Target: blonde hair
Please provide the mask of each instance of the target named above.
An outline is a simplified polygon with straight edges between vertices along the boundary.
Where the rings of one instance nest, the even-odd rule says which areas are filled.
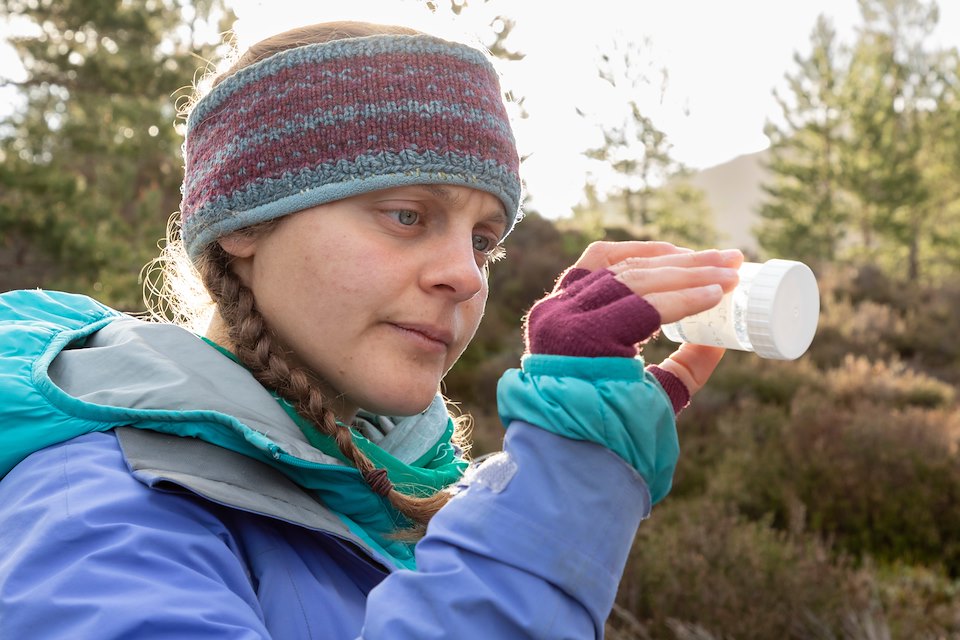
[[[179,218],[171,218],[161,255],[144,268],[144,297],[154,319],[179,324],[202,334],[214,312],[218,312],[225,322],[235,354],[259,382],[291,403],[300,415],[310,421],[319,432],[331,438],[346,458],[368,479],[375,466],[356,446],[349,430],[338,426],[315,374],[306,368],[294,364],[280,345],[257,307],[252,291],[244,285],[231,268],[231,256],[216,242],[210,243],[195,262],[190,260],[180,238]],[[249,65],[286,49],[345,38],[387,34],[414,35],[420,33],[410,28],[358,22],[333,22],[298,28],[271,37],[252,46],[225,71],[212,80],[215,87],[223,78]],[[409,496],[391,487],[386,496],[394,507],[414,524],[401,536],[414,538],[421,534],[429,520],[449,499],[448,492],[440,491],[428,496]],[[460,415],[447,403],[455,425],[454,443],[464,452],[468,451],[470,416]],[[258,234],[268,231],[278,220],[273,220],[244,229],[239,233]]]

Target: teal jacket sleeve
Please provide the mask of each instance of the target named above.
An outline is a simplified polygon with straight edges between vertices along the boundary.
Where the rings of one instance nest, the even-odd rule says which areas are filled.
[[[498,388],[498,408],[501,420],[508,428],[514,421],[522,421],[567,438],[592,442],[610,449],[634,468],[647,483],[653,504],[662,500],[670,490],[679,452],[675,416],[670,399],[653,375],[646,371],[641,358],[602,357],[594,358],[535,354],[524,356],[521,369],[508,370],[501,379]]]

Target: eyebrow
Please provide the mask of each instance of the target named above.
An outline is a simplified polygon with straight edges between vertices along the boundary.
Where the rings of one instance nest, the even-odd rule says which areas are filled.
[[[451,190],[443,186],[437,185],[422,185],[422,188],[426,190],[433,195],[449,204],[455,204],[458,199],[458,196],[454,194]]]
[[[419,185],[434,196],[450,205],[455,205],[459,199],[459,196],[446,187],[439,185],[427,184],[429,185]],[[504,225],[504,227],[508,226],[508,218],[503,209],[498,209],[489,215],[488,219]]]
[[[503,225],[505,231],[509,225],[509,221],[507,216],[503,209],[498,209],[490,215],[488,219],[493,222]]]

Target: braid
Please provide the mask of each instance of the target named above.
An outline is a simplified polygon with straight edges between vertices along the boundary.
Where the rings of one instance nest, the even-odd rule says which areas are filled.
[[[239,359],[263,386],[274,390],[287,401],[322,434],[330,436],[346,459],[350,461],[374,490],[388,498],[392,506],[412,522],[414,527],[400,532],[400,537],[414,539],[422,535],[429,520],[449,499],[450,495],[442,491],[423,497],[410,496],[397,491],[355,444],[350,429],[338,425],[332,412],[325,404],[323,395],[312,373],[300,366],[291,366],[282,348],[278,345],[261,313],[257,310],[252,292],[229,267],[230,257],[217,242],[208,245],[200,270],[204,282],[229,329],[229,335]]]

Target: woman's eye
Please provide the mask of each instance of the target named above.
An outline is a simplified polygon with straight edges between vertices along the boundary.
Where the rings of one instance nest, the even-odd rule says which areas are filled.
[[[495,246],[495,244],[491,238],[480,234],[475,234],[473,237],[473,246],[474,250],[484,253],[491,251]]]
[[[419,215],[417,212],[408,210],[400,210],[392,212],[399,223],[405,226],[411,226],[417,223],[419,219]]]

